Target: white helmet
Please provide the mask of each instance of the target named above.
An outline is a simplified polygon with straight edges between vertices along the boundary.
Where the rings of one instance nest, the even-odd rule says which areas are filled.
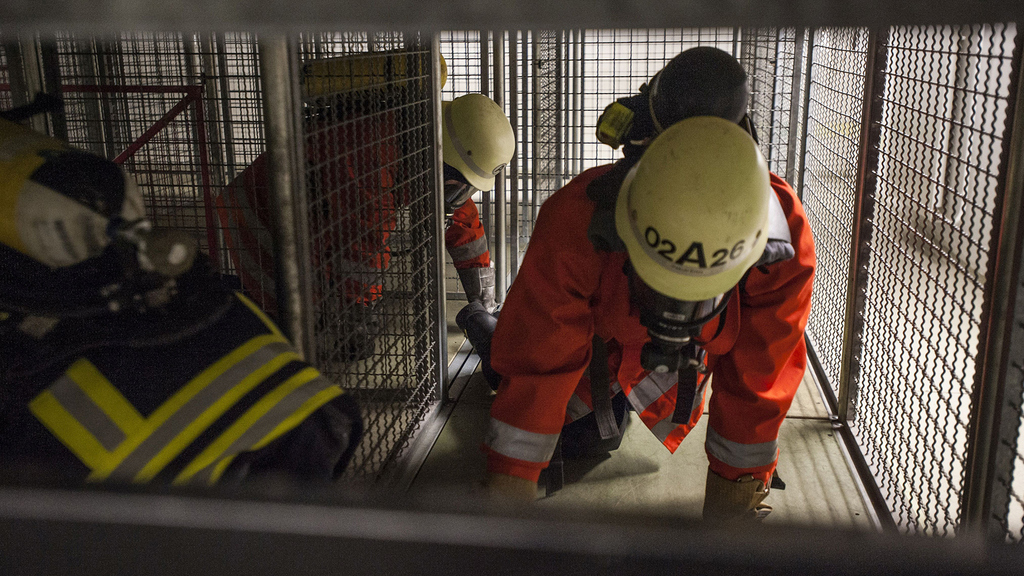
[[[482,94],[466,94],[442,105],[443,162],[456,169],[476,190],[489,190],[493,188],[495,177],[511,160],[515,151],[515,136],[509,121],[500,105]]]
[[[698,116],[683,120],[671,126],[654,139],[622,184],[616,205],[616,228],[628,251],[631,263],[637,274],[652,289],[677,300],[696,301],[711,299],[732,289],[763,253],[766,243],[771,189],[767,165],[752,137],[734,122],[711,116]]]

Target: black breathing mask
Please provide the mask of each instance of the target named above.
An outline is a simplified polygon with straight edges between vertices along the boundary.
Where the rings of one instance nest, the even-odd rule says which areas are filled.
[[[651,289],[638,275],[627,260],[623,270],[629,280],[631,302],[639,309],[641,325],[647,328],[651,341],[645,344],[641,352],[641,365],[648,370],[664,373],[692,367],[702,371],[703,353],[695,343],[705,324],[721,314],[728,301],[724,294],[703,301],[686,301],[674,299]]]
[[[446,217],[450,218],[456,210],[465,204],[478,190],[470,184],[460,172],[447,164],[444,164],[443,178],[444,178],[443,190],[444,198],[444,206]]]

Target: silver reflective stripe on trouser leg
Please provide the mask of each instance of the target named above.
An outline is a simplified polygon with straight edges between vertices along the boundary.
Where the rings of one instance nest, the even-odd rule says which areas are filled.
[[[741,469],[747,469],[770,465],[778,457],[778,440],[754,444],[743,444],[730,441],[724,438],[709,426],[707,431],[706,448],[707,452],[722,462],[734,468]]]
[[[560,434],[545,434],[529,432],[515,427],[495,419],[491,418],[488,432],[485,438],[485,444],[496,452],[508,457],[529,462],[543,463],[550,461]]]

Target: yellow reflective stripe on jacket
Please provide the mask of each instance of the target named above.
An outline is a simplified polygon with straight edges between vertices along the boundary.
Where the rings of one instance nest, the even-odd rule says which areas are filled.
[[[530,462],[548,462],[552,456],[560,434],[546,434],[530,432],[505,423],[492,417],[488,432],[484,443],[496,452],[508,457]]]
[[[276,337],[281,341],[287,342],[287,340],[279,328],[266,314],[262,309],[241,293],[236,291],[234,294],[254,315],[258,317],[261,321],[272,333]]]
[[[32,414],[82,462],[91,469],[101,466],[110,458],[110,450],[76,419],[72,414],[65,410],[58,400],[48,391],[44,391],[29,402],[29,408]]]
[[[201,378],[202,385],[190,390],[193,381],[186,384],[183,390],[187,389],[190,394],[182,397],[160,422],[115,468],[114,473],[118,478],[131,478],[136,482],[146,482],[152,480],[176,456],[203,433],[206,428],[262,381],[299,357],[287,342],[272,342],[241,358],[237,359],[218,374],[211,378]],[[167,404],[177,400],[177,395],[155,411],[155,417]]]
[[[191,380],[143,421],[142,426],[122,442],[100,466],[92,466],[93,471],[88,480],[105,480],[149,438],[155,431],[159,430],[195,397],[205,390],[208,386],[243,361],[255,355],[266,358],[263,364],[272,363],[279,367],[298,356],[288,348],[287,341],[276,335],[262,335],[250,340],[213,364]],[[129,478],[141,479],[136,476],[151,458],[131,470],[122,470],[116,475],[125,480]]]
[[[151,479],[204,431],[249,391],[282,368],[299,357],[286,341],[276,335],[264,335],[252,339],[222,358],[195,377],[147,417],[143,418],[115,387],[86,359],[79,359],[52,385],[29,402],[30,412],[92,471],[87,479],[95,481],[112,477],[124,480],[146,481]]]
[[[778,455],[778,445],[777,440],[754,444],[743,444],[727,440],[709,426],[707,432],[705,447],[707,452],[722,462],[734,468],[744,469],[770,465],[775,461]]]
[[[196,477],[201,481],[213,482],[216,466],[221,459],[232,458],[241,452],[258,449],[296,426],[310,414],[331,399],[341,394],[341,389],[319,374],[318,370],[309,367],[294,375],[262,398],[241,416],[193,460],[175,479],[174,483],[185,483]]]

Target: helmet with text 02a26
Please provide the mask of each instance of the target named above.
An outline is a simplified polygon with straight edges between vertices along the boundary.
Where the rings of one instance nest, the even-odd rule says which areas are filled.
[[[678,122],[656,137],[623,182],[616,206],[616,229],[625,244],[635,273],[652,289],[671,298],[690,302],[711,299],[732,289],[763,252],[767,239],[767,227],[771,189],[767,165],[752,137],[736,124],[718,117],[698,116]]]

